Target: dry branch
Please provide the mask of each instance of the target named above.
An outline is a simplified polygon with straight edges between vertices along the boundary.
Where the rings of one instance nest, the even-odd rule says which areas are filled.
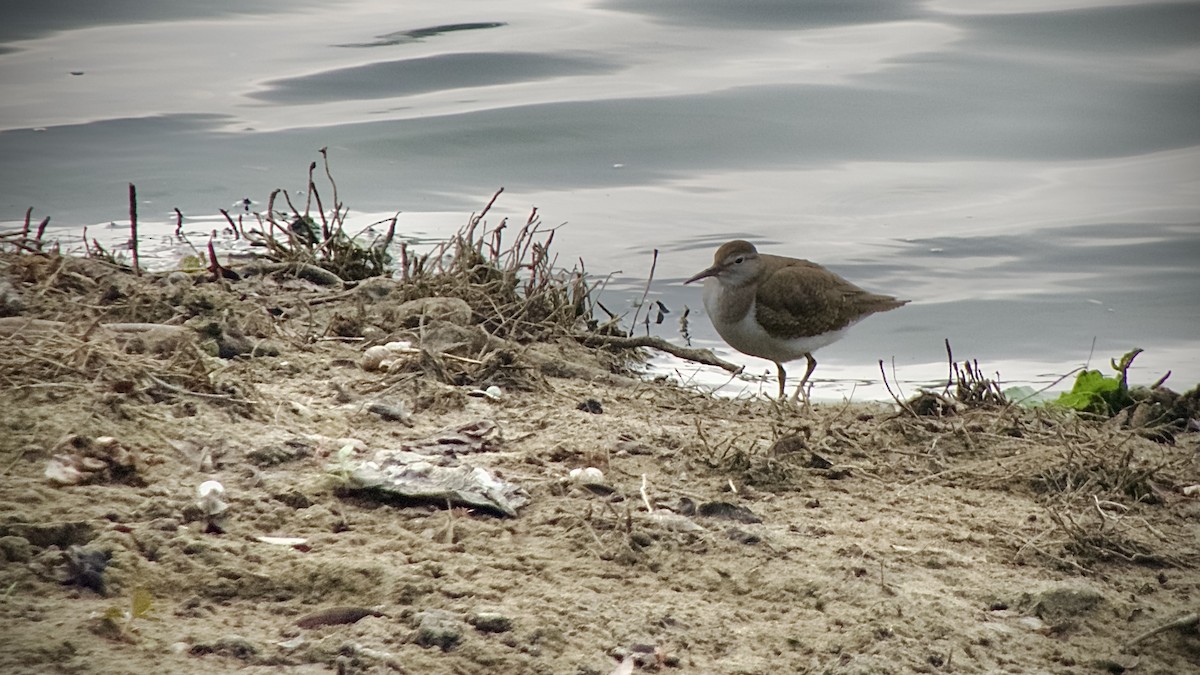
[[[1123,652],[1152,637],[1169,630],[1192,630],[1200,626],[1200,614],[1196,613],[1189,613],[1179,618],[1145,632],[1135,637],[1122,646]]]
[[[738,374],[744,371],[744,367],[723,360],[715,356],[710,349],[685,348],[672,344],[657,336],[637,336],[631,337],[611,336],[599,334],[585,334],[572,336],[587,347],[611,347],[623,349],[644,347],[657,349],[677,357],[705,365],[717,366],[733,374]]]

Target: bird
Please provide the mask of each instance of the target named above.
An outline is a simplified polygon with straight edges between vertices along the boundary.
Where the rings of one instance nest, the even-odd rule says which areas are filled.
[[[688,284],[703,280],[703,303],[714,328],[725,342],[742,353],[772,361],[778,369],[779,399],[784,400],[786,392],[786,363],[803,357],[807,359],[807,369],[792,398],[793,403],[801,394],[808,401],[806,385],[817,364],[812,352],[843,338],[848,328],[870,315],[901,307],[910,301],[869,292],[815,263],[803,259],[759,253],[754,245],[744,240],[732,240],[717,248],[712,265],[684,282]]]

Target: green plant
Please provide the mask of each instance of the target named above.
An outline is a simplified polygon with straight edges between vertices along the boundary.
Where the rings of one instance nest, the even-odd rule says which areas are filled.
[[[96,631],[102,634],[117,639],[129,640],[132,633],[137,632],[134,622],[138,620],[153,621],[157,619],[149,614],[153,611],[153,596],[143,588],[135,588],[131,595],[128,609],[117,605],[110,606],[100,618],[100,625]]]
[[[1057,405],[1088,413],[1107,416],[1112,416],[1132,403],[1128,386],[1128,371],[1133,361],[1143,350],[1136,348],[1123,356],[1119,362],[1112,360],[1110,365],[1118,373],[1118,377],[1109,377],[1097,370],[1084,370],[1078,375],[1071,391],[1063,393],[1053,402]]]
[[[357,453],[354,445],[348,443],[340,448],[326,465],[326,471],[341,483],[349,483],[355,471],[360,468],[361,463],[357,458]]]

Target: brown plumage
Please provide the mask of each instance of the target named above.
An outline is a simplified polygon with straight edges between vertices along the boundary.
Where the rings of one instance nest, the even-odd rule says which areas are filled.
[[[765,263],[765,272],[760,278],[756,294],[756,318],[768,333],[788,338],[809,337],[841,329],[871,314],[896,308],[906,303],[893,297],[871,293],[818,265],[806,260],[759,254]]]

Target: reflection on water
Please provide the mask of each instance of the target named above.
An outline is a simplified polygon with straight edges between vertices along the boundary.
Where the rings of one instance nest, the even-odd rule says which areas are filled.
[[[616,69],[616,64],[606,64],[599,60],[578,56],[525,53],[478,52],[467,54],[443,54],[425,57],[373,63],[321,72],[303,77],[265,82],[266,89],[252,94],[253,98],[277,104],[308,104],[341,99],[367,100],[408,96],[424,93],[483,86],[493,86],[558,77],[579,76]]]
[[[126,218],[125,184],[137,183],[143,217],[170,235],[178,206],[198,232],[211,231],[217,210],[248,197],[261,201],[275,187],[301,187],[318,148],[327,146],[352,223],[361,227],[399,211],[411,238],[445,236],[504,185],[497,215],[523,218],[533,204],[553,223],[568,221],[555,238],[563,261],[583,257],[590,271],[614,271],[612,307],[640,294],[654,248],[661,250],[651,296],[678,310],[693,306],[691,330],[698,344],[720,345],[703,316],[698,292],[677,283],[708,264],[713,248],[733,237],[752,239],[765,251],[814,259],[868,288],[914,300],[904,310],[872,318],[820,354],[819,394],[841,396],[852,381],[878,382],[877,359],[894,359],[902,380],[922,382],[944,374],[943,338],[1013,380],[1043,380],[1085,361],[1095,342],[1096,364],[1138,345],[1146,350],[1133,374],[1148,382],[1169,367],[1180,389],[1200,378],[1200,120],[1200,5],[1184,2],[1001,2],[845,0],[833,2],[611,0],[607,2],[392,3],[376,1],[192,3],[132,0],[103,12],[55,0],[10,10],[0,30],[0,77],[15,95],[0,99],[0,220],[12,226],[30,205],[64,232]],[[654,330],[678,340],[670,321]]]
[[[355,48],[384,47],[404,44],[414,42],[452,32],[498,28],[507,24],[499,22],[475,22],[443,25],[414,29],[402,30],[378,36],[372,41],[337,45],[342,47]]]

